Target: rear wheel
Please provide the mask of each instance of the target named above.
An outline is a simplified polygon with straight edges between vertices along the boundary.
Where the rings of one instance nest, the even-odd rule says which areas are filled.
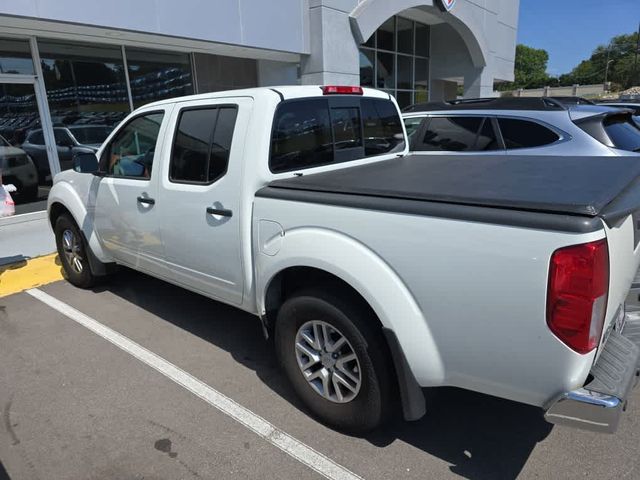
[[[283,304],[278,314],[275,335],[276,348],[279,359],[294,388],[309,409],[322,421],[335,428],[357,434],[374,429],[388,419],[391,403],[392,370],[388,360],[387,347],[376,320],[371,311],[349,297],[320,290],[313,289],[297,293]]]
[[[66,278],[74,285],[81,288],[90,288],[95,284],[96,278],[92,273],[88,259],[86,242],[74,220],[67,214],[62,214],[57,220],[55,224],[55,234],[57,250]]]

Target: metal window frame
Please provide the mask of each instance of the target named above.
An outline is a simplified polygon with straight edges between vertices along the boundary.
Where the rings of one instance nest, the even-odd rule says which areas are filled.
[[[431,25],[426,24],[400,15],[394,15],[394,34],[394,40],[395,50],[391,50],[383,49],[378,47],[377,36],[378,28],[373,34],[373,46],[366,46],[364,43],[359,46],[359,50],[372,52],[374,57],[373,66],[373,82],[374,88],[379,88],[385,91],[392,91],[395,98],[397,98],[398,92],[411,92],[411,103],[415,103],[415,100],[417,91],[415,82],[416,64],[416,59],[426,60],[428,69],[427,90],[427,100],[431,100],[431,52],[432,48],[431,35]],[[378,79],[378,52],[385,53],[393,55],[394,80],[394,84],[393,88],[388,88],[378,87],[377,83]],[[412,22],[413,53],[409,54],[398,51],[398,18]],[[412,67],[411,82],[412,88],[408,89],[404,88],[398,88],[398,57],[401,55],[412,59]],[[429,56],[418,55],[416,52],[417,30],[416,26],[419,24],[429,28]]]

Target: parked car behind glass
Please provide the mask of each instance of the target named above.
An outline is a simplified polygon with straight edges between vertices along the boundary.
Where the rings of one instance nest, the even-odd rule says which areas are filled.
[[[485,153],[517,153],[521,155],[603,156],[631,155],[640,150],[640,129],[632,120],[632,111],[597,105],[579,105],[569,106],[557,100],[548,98],[501,98],[466,100],[415,105],[405,109],[403,116],[412,151],[430,152]]]
[[[10,144],[4,137],[0,136],[0,174],[2,178],[2,182],[7,185],[12,184],[16,187],[16,192],[12,194],[17,202],[26,202],[36,200],[38,193],[38,176],[34,163],[24,150],[10,145]]]
[[[54,127],[54,133],[61,170],[66,170],[72,168],[73,156],[78,153],[96,152],[111,131],[113,127],[97,125],[73,125],[66,127]],[[51,181],[51,176],[47,153],[42,129],[36,129],[29,132],[22,147],[33,159],[37,167],[40,185]]]

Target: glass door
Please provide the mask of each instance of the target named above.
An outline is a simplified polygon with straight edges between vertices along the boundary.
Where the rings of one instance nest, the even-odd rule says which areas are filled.
[[[0,182],[6,186],[14,185],[15,189],[11,194],[15,203],[15,214],[29,213],[46,209],[46,201],[51,182],[51,171],[42,131],[42,125],[36,96],[34,83],[0,83]]]

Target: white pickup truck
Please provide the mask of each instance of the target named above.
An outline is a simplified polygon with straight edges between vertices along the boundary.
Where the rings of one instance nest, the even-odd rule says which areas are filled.
[[[57,175],[48,199],[48,213],[67,280],[80,287],[89,287],[116,264],[125,265],[259,316],[266,335],[274,335],[277,357],[296,391],[314,416],[339,429],[357,433],[376,427],[395,410],[409,420],[420,418],[427,408],[421,387],[455,386],[541,407],[548,421],[613,433],[639,375],[640,321],[623,306],[640,261],[640,163],[636,158],[408,155],[404,129],[395,101],[386,93],[359,87],[298,86],[221,92],[161,101],[137,109],[112,133],[97,153],[77,156],[74,169]]]

